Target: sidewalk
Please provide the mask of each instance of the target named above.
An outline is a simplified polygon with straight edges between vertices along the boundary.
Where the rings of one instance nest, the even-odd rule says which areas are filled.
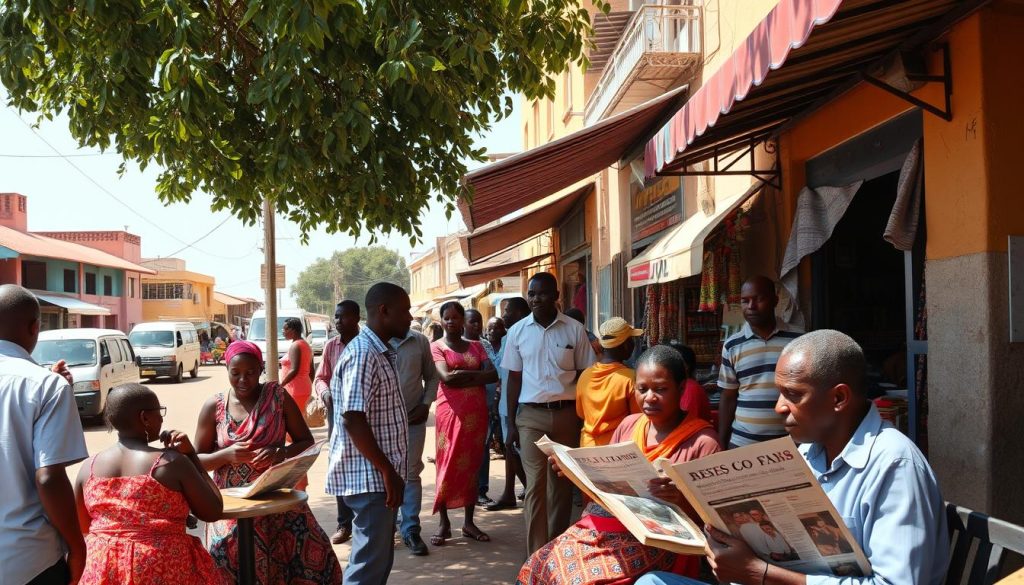
[[[399,540],[395,550],[395,562],[389,583],[394,585],[431,583],[479,585],[512,583],[525,558],[525,527],[521,509],[496,512],[488,512],[478,507],[475,517],[476,524],[492,538],[491,542],[477,542],[461,536],[462,510],[450,512],[453,528],[453,537],[442,547],[431,546],[428,538],[437,531],[438,517],[431,514],[435,490],[436,469],[432,463],[426,462],[422,476],[423,488],[423,507],[421,512],[422,536],[431,551],[428,557],[413,557]],[[309,473],[309,504],[321,525],[329,535],[334,532],[336,521],[336,507],[334,498],[324,493],[327,459],[325,450]],[[490,496],[495,499],[504,486],[504,460],[492,460],[490,471]],[[424,457],[433,455],[436,446],[433,413],[428,421],[427,436]],[[344,568],[349,555],[350,543],[333,546]],[[326,427],[312,430],[317,441],[326,438]]]

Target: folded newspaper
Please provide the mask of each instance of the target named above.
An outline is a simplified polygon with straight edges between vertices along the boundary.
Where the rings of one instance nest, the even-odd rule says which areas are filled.
[[[746,542],[756,554],[768,562],[805,574],[830,574],[838,576],[871,576],[870,564],[841,517],[820,486],[790,436],[718,453],[682,464],[663,458],[651,465],[633,442],[573,449],[542,438],[537,444],[542,451],[556,457],[565,475],[613,515],[643,544],[686,554],[703,554],[704,538],[702,531],[676,507],[651,496],[646,483],[662,473],[670,477],[703,521]]]
[[[223,489],[222,493],[233,497],[245,499],[254,498],[269,492],[284,488],[293,488],[303,477],[316,460],[325,441],[319,441],[299,454],[269,468],[250,485]]]

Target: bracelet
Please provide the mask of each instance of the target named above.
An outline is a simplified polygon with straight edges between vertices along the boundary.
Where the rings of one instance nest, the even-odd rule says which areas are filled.
[[[767,573],[770,565],[766,560],[765,562],[766,566],[761,580],[761,585],[765,585],[766,581]]]

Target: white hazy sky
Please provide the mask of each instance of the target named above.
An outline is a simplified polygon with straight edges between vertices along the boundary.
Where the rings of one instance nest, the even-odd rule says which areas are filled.
[[[33,131],[27,124],[35,122],[36,114],[20,113],[7,105],[7,92],[0,90],[0,188],[0,191],[27,195],[29,231],[97,230],[127,230],[142,237],[143,257],[175,256],[186,260],[188,269],[214,276],[219,291],[262,298],[258,280],[262,257],[262,229],[258,226],[246,226],[233,217],[210,235],[181,252],[176,252],[211,231],[231,214],[227,211],[211,212],[209,196],[198,192],[189,204],[162,205],[155,193],[157,170],[153,167],[141,172],[133,164],[122,178],[116,175],[121,158],[115,153],[92,155],[95,150],[79,149],[68,131],[66,118],[59,118]],[[331,255],[335,251],[368,244],[369,236],[354,239],[346,234],[331,235],[322,230],[311,233],[307,246],[300,243],[298,226],[279,216],[277,223],[277,262],[287,266],[287,286],[291,286],[301,271],[318,258]],[[421,252],[433,245],[434,238],[463,228],[463,223],[457,212],[447,221],[442,207],[435,204],[419,217],[425,239],[414,250],[405,236],[383,237],[378,242],[398,251],[407,260],[413,252]],[[520,150],[519,113],[518,109],[476,142],[491,152],[514,152]],[[294,301],[285,290],[284,307],[294,306]],[[47,143],[64,155],[73,156],[57,157]],[[119,203],[110,194],[126,204]]]

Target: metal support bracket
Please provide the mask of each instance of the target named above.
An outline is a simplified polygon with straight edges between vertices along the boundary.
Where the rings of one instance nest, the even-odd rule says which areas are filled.
[[[952,121],[953,116],[951,107],[952,81],[950,50],[947,42],[940,46],[943,54],[943,70],[940,75],[914,74],[907,73],[906,78],[911,81],[927,83],[942,83],[944,88],[945,109],[940,108],[891,85],[883,80],[872,76],[866,73],[861,73],[864,81],[914,105],[947,121]]]
[[[714,148],[712,156],[707,159],[711,164],[711,168],[707,170],[697,170],[690,168],[690,164],[685,164],[679,167],[660,171],[658,175],[666,176],[670,175],[679,176],[750,176],[765,184],[778,190],[782,189],[780,168],[777,163],[770,169],[758,169],[755,156],[757,146],[764,142],[766,152],[773,154],[777,151],[778,146],[774,139],[767,139],[763,136],[751,136],[744,146],[738,150],[731,148],[720,150],[717,144]],[[743,159],[748,159],[749,163],[748,169],[742,170],[733,170],[736,164]]]

